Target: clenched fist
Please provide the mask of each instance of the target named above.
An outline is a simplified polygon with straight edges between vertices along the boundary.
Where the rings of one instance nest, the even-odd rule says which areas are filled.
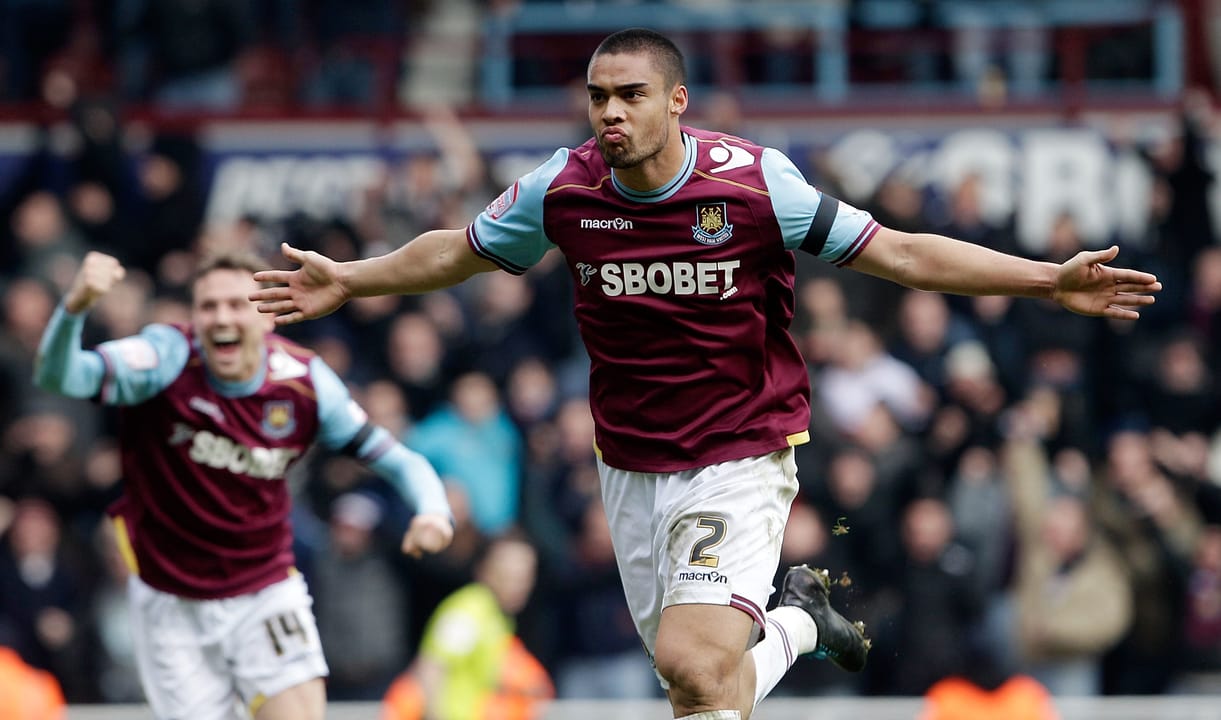
[[[418,558],[425,553],[437,553],[448,547],[453,537],[453,528],[450,519],[444,515],[434,514],[421,514],[414,517],[403,539],[401,548],[403,553]]]
[[[64,302],[66,310],[71,313],[79,313],[89,309],[125,277],[125,269],[116,258],[96,251],[91,251],[86,254],[67,294]]]

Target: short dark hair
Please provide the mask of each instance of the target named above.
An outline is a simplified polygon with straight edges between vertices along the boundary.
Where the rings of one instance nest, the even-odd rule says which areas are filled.
[[[644,28],[629,28],[612,34],[605,38],[594,51],[593,58],[602,55],[648,53],[652,56],[662,73],[669,88],[686,82],[685,61],[680,50],[669,38],[655,31]]]
[[[212,272],[220,270],[234,270],[245,271],[252,274],[268,269],[268,265],[256,253],[242,249],[223,249],[208,253],[199,261],[191,278],[190,286],[192,290],[199,279]]]

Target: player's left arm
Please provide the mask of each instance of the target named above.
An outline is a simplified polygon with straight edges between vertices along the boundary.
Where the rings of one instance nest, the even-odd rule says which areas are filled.
[[[365,412],[351,396],[340,378],[320,358],[316,357],[311,361],[310,369],[317,395],[320,426],[318,441],[323,446],[351,456],[389,482],[402,497],[415,514],[403,539],[402,548],[404,553],[414,556],[442,551],[449,545],[453,535],[452,513],[441,481],[435,470],[423,456],[405,447],[384,428],[372,423]]]
[[[1117,257],[1119,246],[1096,251],[1083,251],[1061,264],[1033,260],[1003,253],[978,245],[935,234],[903,232],[881,227],[850,264],[851,268],[913,288],[965,295],[1003,295],[1052,299],[1068,309],[1079,314],[1131,320],[1139,317],[1138,308],[1152,304],[1161,286],[1154,275],[1134,270],[1111,267],[1105,264]]]
[[[1152,304],[1161,285],[1153,274],[1106,266],[1118,253],[1118,246],[1098,251],[1083,251],[1060,265],[1001,253],[985,247],[930,233],[908,233],[880,226],[870,215],[812,187],[787,157],[773,149],[766,149],[760,162],[787,250],[804,250],[830,263],[880,277],[911,288],[964,295],[1004,295],[1053,299],[1067,309],[1081,314],[1133,320],[1140,316],[1136,308]]]

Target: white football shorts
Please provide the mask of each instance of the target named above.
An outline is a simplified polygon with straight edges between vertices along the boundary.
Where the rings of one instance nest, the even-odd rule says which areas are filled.
[[[296,573],[255,593],[214,600],[191,600],[156,590],[133,575],[129,579],[128,595],[130,604],[137,663],[144,690],[154,715],[159,720],[236,720],[250,718],[251,709],[290,687],[328,674],[312,610],[312,600],[303,577]]]
[[[779,561],[782,538],[790,507],[798,488],[793,450],[789,448],[766,455],[752,457],[680,472],[659,474],[624,471],[599,462],[603,500],[629,608],[644,646],[652,658],[662,610],[675,604],[715,604],[732,606],[750,615],[761,630],[765,625],[764,609],[773,591],[772,583]]]

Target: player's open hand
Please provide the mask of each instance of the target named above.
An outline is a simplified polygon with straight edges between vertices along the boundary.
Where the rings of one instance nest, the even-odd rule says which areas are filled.
[[[403,539],[401,548],[403,553],[417,558],[426,553],[432,554],[443,550],[451,543],[453,536],[453,529],[451,521],[448,516],[437,514],[420,514],[413,519]]]
[[[281,248],[284,256],[301,266],[294,270],[272,270],[255,273],[254,278],[261,283],[277,283],[277,286],[260,288],[248,298],[257,304],[259,312],[274,314],[276,325],[285,325],[325,316],[342,306],[351,296],[340,280],[339,264],[323,255],[313,251],[303,251],[282,242]]]
[[[1153,304],[1155,300],[1153,295],[1163,287],[1154,275],[1136,270],[1111,268],[1103,264],[1114,259],[1120,250],[1117,245],[1104,250],[1080,252],[1060,266],[1052,298],[1069,310],[1085,315],[1131,320],[1139,318],[1138,308]]]
[[[65,309],[72,313],[78,313],[89,309],[125,277],[125,269],[116,258],[97,251],[91,251],[86,254],[65,298]]]

